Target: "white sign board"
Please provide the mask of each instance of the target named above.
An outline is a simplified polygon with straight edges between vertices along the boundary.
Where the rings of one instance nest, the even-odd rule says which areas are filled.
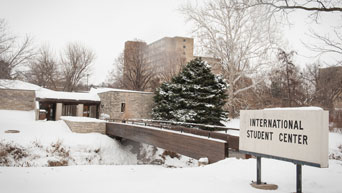
[[[320,167],[328,167],[328,112],[321,109],[310,110],[310,108],[286,108],[282,109],[278,108],[277,109],[257,110],[248,110],[240,111],[240,133],[239,150],[247,152],[292,161],[302,162],[304,164]]]

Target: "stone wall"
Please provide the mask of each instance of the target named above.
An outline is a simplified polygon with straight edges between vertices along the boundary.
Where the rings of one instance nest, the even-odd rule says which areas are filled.
[[[119,120],[128,119],[150,119],[152,111],[153,103],[153,98],[154,94],[146,92],[112,91],[101,93],[98,94],[101,100],[100,110],[100,114],[103,113],[110,115],[110,119],[121,119]],[[121,113],[121,107],[122,103],[125,103],[125,111]]]
[[[20,90],[4,89],[0,89],[0,109],[9,110],[18,110],[27,111],[34,110],[35,108],[35,91],[31,90]]]
[[[106,132],[106,122],[80,122],[65,120],[63,120],[68,126],[70,128],[72,132],[79,133],[90,133],[95,132],[103,134],[107,133]]]

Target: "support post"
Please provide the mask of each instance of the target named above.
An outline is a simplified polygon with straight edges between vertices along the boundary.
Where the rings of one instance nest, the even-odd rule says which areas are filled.
[[[62,115],[63,108],[63,104],[61,103],[57,103],[56,105],[56,109],[55,120],[60,120],[60,118]]]
[[[257,179],[256,184],[259,184],[257,185],[261,184],[261,157],[259,156],[255,157],[257,158]]]
[[[261,181],[261,156],[256,156],[257,162],[257,178],[256,182],[252,182],[251,185],[253,187],[258,189],[269,190],[275,190],[279,187],[277,185],[273,184],[268,184],[264,182]]]
[[[296,192],[298,193],[302,193],[302,165],[300,164],[296,164]]]

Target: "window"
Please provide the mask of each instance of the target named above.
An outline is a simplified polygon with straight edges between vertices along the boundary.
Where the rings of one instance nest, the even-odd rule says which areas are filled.
[[[125,103],[121,103],[121,112],[125,112]]]
[[[186,42],[186,39],[183,39],[183,42]]]
[[[77,105],[75,105],[63,104],[62,111],[62,116],[76,116],[76,111]]]
[[[95,105],[84,105],[83,110],[83,117],[87,117],[96,118],[97,110],[97,106]]]
[[[186,48],[185,44],[183,47],[184,48]]]

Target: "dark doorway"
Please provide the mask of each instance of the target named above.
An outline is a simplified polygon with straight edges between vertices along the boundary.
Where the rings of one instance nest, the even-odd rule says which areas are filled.
[[[40,113],[45,113],[45,115],[46,120],[55,120],[56,114],[56,104],[54,103],[49,103],[41,102],[40,105],[40,110],[45,110],[45,112],[44,111],[40,111]]]

